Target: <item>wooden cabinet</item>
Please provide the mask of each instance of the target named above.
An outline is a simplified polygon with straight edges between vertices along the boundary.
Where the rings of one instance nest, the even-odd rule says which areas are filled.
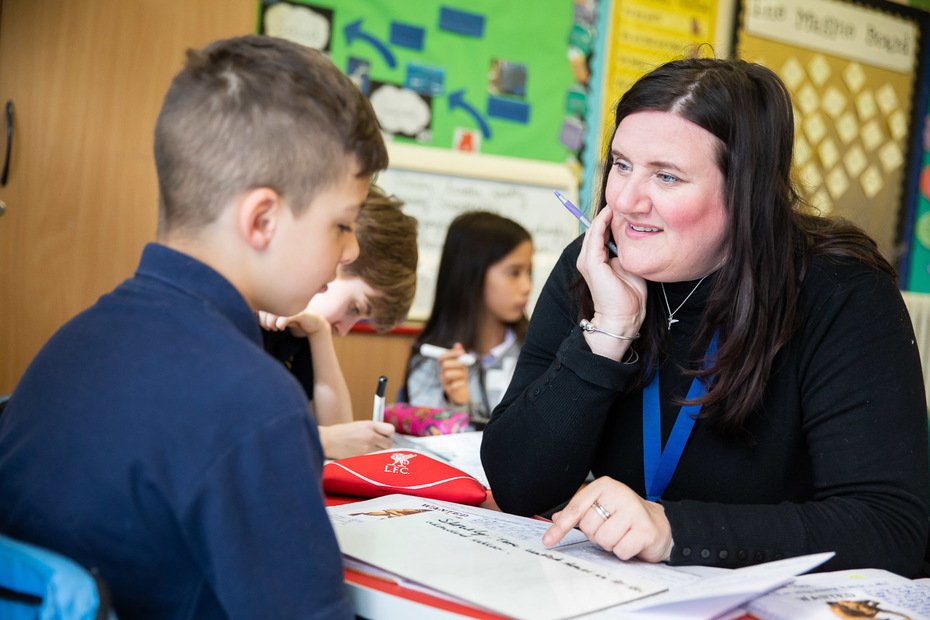
[[[412,334],[402,333],[392,333],[384,335],[354,331],[344,337],[334,339],[335,349],[348,386],[353,407],[353,415],[356,420],[371,419],[374,393],[378,377],[383,374],[389,379],[386,397],[386,402],[390,404],[396,401],[398,392],[403,383],[410,349],[416,337]]]
[[[157,188],[152,151],[153,126],[170,78],[182,67],[185,49],[200,47],[211,40],[255,31],[258,7],[254,0],[2,0],[0,19],[0,109],[11,99],[15,107],[13,147],[8,184],[0,192],[7,211],[0,219],[0,395],[11,391],[34,354],[59,326],[132,273],[144,244],[156,236]]]
[[[0,7],[0,110],[11,99],[15,108],[13,147],[8,185],[0,188],[0,198],[8,207],[0,220],[0,395],[11,392],[33,356],[58,327],[133,273],[144,244],[155,239],[157,216],[157,185],[152,150],[154,125],[163,96],[173,75],[182,67],[185,49],[201,47],[212,40],[256,31],[258,4],[253,0],[2,0]],[[378,374],[390,376],[389,401],[393,401],[401,382],[412,337],[354,333],[337,341],[337,351],[347,376],[357,418],[370,417],[371,397]],[[0,138],[7,129],[0,117]]]

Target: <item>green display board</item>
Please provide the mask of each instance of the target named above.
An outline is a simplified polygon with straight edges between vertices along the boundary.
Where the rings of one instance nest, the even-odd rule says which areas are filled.
[[[910,262],[906,289],[930,294],[930,109],[928,109],[926,118],[924,119],[923,146],[924,151],[919,176],[916,214],[913,238],[911,242]]]
[[[574,155],[569,146],[576,137],[565,133],[583,131],[567,122],[578,104],[571,56],[568,52],[570,40],[578,37],[575,4],[570,0],[535,0],[530,4],[505,0],[440,1],[436,0],[285,0],[266,2],[259,3],[259,30],[267,34],[284,37],[327,52],[337,66],[355,80],[371,100],[385,132],[395,140],[431,146],[561,163]]]

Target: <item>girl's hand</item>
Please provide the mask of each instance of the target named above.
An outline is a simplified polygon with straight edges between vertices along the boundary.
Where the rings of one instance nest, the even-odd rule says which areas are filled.
[[[463,405],[468,403],[470,399],[468,384],[468,367],[458,359],[465,351],[461,343],[456,343],[451,349],[439,357],[439,378],[448,402],[454,405]]]
[[[553,524],[543,536],[543,543],[549,547],[555,545],[569,531],[576,526],[592,541],[623,560],[634,558],[649,562],[669,560],[673,543],[671,529],[661,504],[644,500],[626,485],[608,477],[601,477],[579,491],[564,509],[553,516]],[[601,507],[600,512],[595,504]]]

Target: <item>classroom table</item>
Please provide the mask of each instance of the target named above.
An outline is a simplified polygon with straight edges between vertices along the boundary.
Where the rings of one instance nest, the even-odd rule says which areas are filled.
[[[344,571],[344,580],[350,600],[358,617],[368,620],[390,620],[401,618],[408,620],[439,620],[469,618],[487,620],[506,620],[507,617],[461,602],[452,601],[442,598],[346,567]],[[327,495],[325,499],[327,507],[358,501],[362,498]],[[487,501],[482,504],[483,508],[498,509],[489,490]],[[740,616],[731,616],[729,620],[759,620],[748,614]]]
[[[498,620],[505,617],[465,604],[447,600],[397,584],[397,583],[366,574],[347,567],[344,571],[344,580],[347,587],[349,597],[355,609],[357,616],[370,620],[401,618],[408,620],[434,618],[438,619],[471,618]],[[332,506],[355,502],[362,498],[327,495],[325,501],[327,506]]]
[[[427,593],[413,586],[407,587],[387,578],[380,578],[346,566],[344,579],[349,596],[359,617],[372,620],[402,618],[488,618],[497,619],[505,617],[460,600],[449,600],[439,595]],[[331,506],[355,502],[365,498],[326,496],[326,504]],[[759,620],[755,616],[744,611],[736,610],[729,615],[725,616],[726,620]],[[488,490],[486,501],[479,507],[499,511],[492,494]],[[471,444],[460,448],[443,444],[441,449],[454,456],[466,448],[473,449]],[[463,462],[452,463],[467,472],[471,466],[479,467],[466,458]],[[483,478],[483,471],[471,474]],[[860,580],[862,575],[853,575]],[[775,602],[780,607],[782,603]]]

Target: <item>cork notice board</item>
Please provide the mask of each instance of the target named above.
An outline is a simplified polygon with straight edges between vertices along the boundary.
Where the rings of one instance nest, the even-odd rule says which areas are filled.
[[[739,57],[764,64],[780,75],[791,92],[795,110],[795,140],[794,169],[803,193],[820,213],[848,218],[869,232],[887,258],[895,262],[900,258],[899,240],[907,213],[905,184],[915,149],[911,136],[917,123],[916,106],[920,60],[927,37],[924,15],[915,10],[883,2],[854,2],[838,0],[742,0],[736,27],[736,50]]]

